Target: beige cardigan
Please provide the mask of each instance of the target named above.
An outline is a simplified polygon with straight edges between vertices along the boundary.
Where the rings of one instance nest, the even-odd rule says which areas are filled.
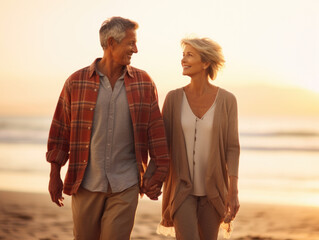
[[[211,160],[207,167],[205,182],[208,198],[215,207],[221,216],[224,216],[225,206],[225,202],[227,194],[229,176],[238,176],[239,155],[240,151],[238,132],[237,104],[235,96],[226,90],[219,88],[218,96],[216,99],[216,105],[213,128],[212,144],[209,146],[211,151]],[[173,227],[172,217],[180,205],[191,192],[192,188],[192,184],[190,177],[185,142],[181,122],[181,107],[183,95],[183,89],[179,88],[168,93],[165,100],[163,108],[163,117],[166,130],[168,144],[171,158],[169,175],[164,183],[162,206],[162,218],[161,225],[165,227]]]

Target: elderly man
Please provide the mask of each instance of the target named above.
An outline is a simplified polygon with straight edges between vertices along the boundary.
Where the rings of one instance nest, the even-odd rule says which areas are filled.
[[[66,81],[58,101],[50,130],[48,142],[47,161],[51,163],[49,190],[52,201],[59,206],[63,206],[62,190],[66,195],[72,195],[72,209],[74,225],[74,239],[85,239],[89,240],[102,239],[122,240],[129,239],[133,227],[135,214],[138,201],[138,193],[145,193],[150,199],[157,200],[161,192],[162,184],[168,172],[169,162],[167,146],[162,118],[158,105],[156,87],[147,73],[129,65],[133,54],[138,52],[136,44],[136,31],[138,24],[130,20],[119,17],[114,17],[105,21],[100,28],[100,40],[103,51],[103,58],[97,59],[89,66],[79,70],[72,74]],[[61,167],[69,160],[68,168],[64,183],[60,176]],[[150,160],[148,165],[148,155]]]

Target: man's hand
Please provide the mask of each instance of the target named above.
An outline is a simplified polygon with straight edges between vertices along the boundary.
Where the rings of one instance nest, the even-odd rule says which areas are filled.
[[[161,191],[162,183],[157,182],[153,181],[153,179],[152,178],[148,179],[149,178],[144,178],[142,190],[151,200],[158,200],[158,198],[161,194],[162,193]]]
[[[60,176],[60,168],[57,164],[51,163],[51,170],[50,174],[49,187],[48,187],[50,194],[52,202],[56,203],[56,204],[60,207],[64,206],[63,202],[64,198],[62,195],[63,187],[63,183]]]

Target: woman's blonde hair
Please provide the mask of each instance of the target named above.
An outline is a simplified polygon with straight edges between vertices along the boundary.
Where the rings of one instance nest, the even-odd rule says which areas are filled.
[[[213,80],[217,77],[217,73],[223,66],[225,62],[221,47],[219,44],[212,40],[208,38],[185,38],[180,41],[183,48],[185,45],[189,45],[196,49],[199,52],[202,62],[206,62],[210,64],[207,70],[208,74],[209,77]]]

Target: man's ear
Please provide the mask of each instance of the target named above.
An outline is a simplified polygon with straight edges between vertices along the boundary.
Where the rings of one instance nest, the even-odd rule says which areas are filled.
[[[107,41],[108,45],[108,46],[113,47],[115,42],[117,41],[112,37],[109,37]]]

